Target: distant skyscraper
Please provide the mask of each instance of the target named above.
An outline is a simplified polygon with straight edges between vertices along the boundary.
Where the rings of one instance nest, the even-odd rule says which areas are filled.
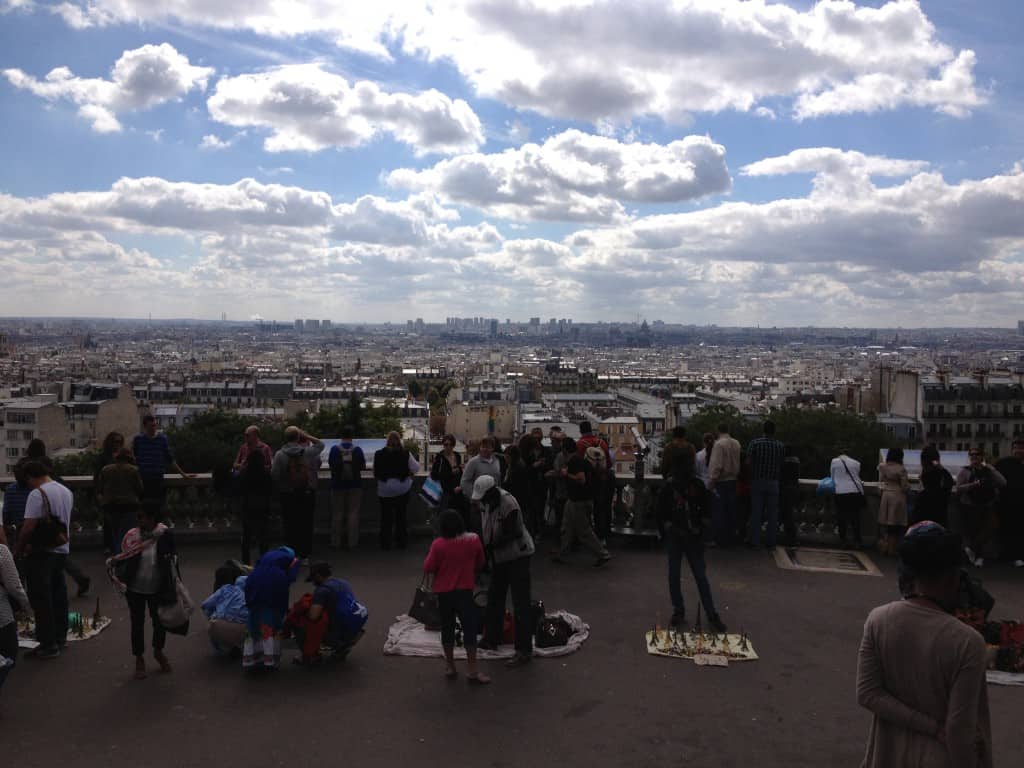
[[[304,323],[302,319],[294,319],[294,327],[296,331],[300,333],[304,331]]]
[[[328,319],[321,320],[321,329],[327,330],[331,329],[332,325],[332,321]]]
[[[320,326],[320,321],[317,319],[305,319],[305,327],[307,331],[318,331]]]
[[[1020,320],[1019,322],[1018,320],[1018,334],[1020,335],[1024,335],[1024,320]]]

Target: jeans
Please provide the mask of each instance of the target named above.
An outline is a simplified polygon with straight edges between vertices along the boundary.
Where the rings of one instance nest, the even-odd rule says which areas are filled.
[[[342,543],[342,533],[345,532],[345,543],[348,548],[352,549],[358,546],[360,527],[360,512],[362,492],[361,488],[332,490],[332,503],[330,537],[330,546],[335,547],[340,547]]]
[[[455,629],[456,615],[460,619],[463,630],[463,645],[467,648],[475,648],[477,644],[478,633],[477,629],[478,617],[478,610],[473,598],[472,590],[465,589],[437,593],[441,622],[441,630],[442,646],[451,647],[455,645]]]
[[[137,657],[145,655],[145,627],[147,607],[153,628],[152,645],[154,651],[160,651],[165,647],[166,633],[158,618],[158,596],[154,594],[141,594],[128,590],[126,596],[130,612],[131,630],[131,644],[132,654]]]
[[[253,545],[256,544],[260,557],[269,550],[268,523],[267,515],[250,515],[244,514],[242,522],[241,560],[244,565],[251,565],[251,553]]]
[[[795,487],[781,487],[780,494],[779,513],[784,530],[784,541],[787,546],[795,546],[798,539],[797,535],[796,512],[800,497],[799,485]]]
[[[863,496],[859,493],[836,494],[835,499],[837,513],[840,542],[845,542],[847,529],[852,529],[854,543],[859,545],[861,541],[861,512]]]
[[[604,558],[608,557],[608,551],[599,541],[591,525],[591,515],[593,508],[593,502],[589,500],[581,501],[567,501],[563,513],[559,554],[564,555],[570,548],[574,539],[579,541],[582,546],[589,550],[598,558]]]
[[[11,663],[7,666],[0,668],[0,688],[1,690],[8,675],[16,664],[19,648],[18,644],[17,625],[17,621],[13,621],[8,624],[0,628],[0,656],[6,657]]]
[[[736,480],[730,481],[718,481],[714,488],[714,497],[712,501],[712,526],[715,543],[721,547],[729,546],[732,542],[732,532],[736,514]]]
[[[595,484],[594,490],[593,513],[593,526],[595,535],[600,539],[605,540],[609,538],[611,530],[611,511],[614,488],[607,477],[600,477]]]
[[[380,515],[380,524],[379,539],[381,549],[390,550],[393,542],[400,549],[404,549],[407,541],[407,507],[409,499],[409,493],[394,497],[379,497]]]
[[[511,561],[494,564],[489,585],[485,630],[485,640],[498,646],[501,641],[507,592],[511,590],[515,623],[515,651],[528,657],[532,656],[534,625],[531,604],[531,590],[530,557],[522,557]]]
[[[666,535],[666,544],[668,560],[668,576],[670,596],[674,610],[681,615],[684,611],[685,607],[681,584],[681,561],[685,555],[698,590],[702,604],[709,617],[717,614],[707,576],[703,543],[699,536],[683,534],[670,529]]]
[[[66,643],[68,624],[68,596],[64,573],[67,555],[55,553],[37,553],[29,556],[26,561],[26,573],[28,578],[27,593],[35,616],[36,626],[36,638],[40,644],[39,649],[43,652],[52,652]]]
[[[313,531],[315,503],[316,499],[313,491],[308,490],[290,491],[281,495],[281,505],[286,541],[287,545],[295,551],[297,557],[301,559],[308,558],[312,552],[313,544]]]
[[[760,546],[761,541],[762,513],[767,522],[767,532],[765,538],[765,545],[770,548],[775,548],[778,528],[779,498],[779,483],[775,480],[753,479],[751,486],[751,514],[749,530],[749,541],[754,546]]]

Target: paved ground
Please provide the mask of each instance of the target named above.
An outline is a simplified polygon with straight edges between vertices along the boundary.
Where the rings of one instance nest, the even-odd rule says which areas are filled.
[[[482,690],[443,681],[441,661],[383,656],[380,651],[389,621],[408,608],[426,541],[418,541],[412,551],[388,557],[371,549],[334,561],[371,610],[368,635],[344,666],[313,672],[288,666],[274,676],[244,677],[238,664],[215,659],[208,653],[202,617],[189,638],[170,638],[168,649],[175,673],[133,682],[126,610],[97,579],[105,610],[116,623],[97,639],[74,645],[59,661],[21,664],[12,674],[0,700],[0,748],[5,764],[22,768],[62,765],[142,767],[348,765],[363,767],[411,765],[534,766],[857,766],[870,720],[854,699],[856,650],[865,613],[895,595],[892,560],[881,562],[884,578],[782,571],[767,553],[709,552],[710,570],[723,617],[734,629],[746,628],[763,660],[722,669],[698,668],[687,662],[647,656],[641,637],[659,612],[667,615],[663,558],[653,550],[618,548],[610,568],[597,572],[582,557],[578,565],[557,567],[537,557],[534,574],[535,592],[550,608],[565,607],[588,620],[593,634],[580,653],[563,659],[536,660],[530,669],[511,671],[491,664],[494,685]],[[997,765],[1024,765],[1024,744],[1019,729],[1024,690],[989,686]],[[997,597],[997,617],[1024,617],[1024,574],[996,566],[985,570],[986,584]],[[215,564],[232,554],[226,548],[194,546],[184,553],[185,577],[195,596],[206,596]],[[98,553],[80,557],[94,576],[102,573]],[[685,584],[689,608],[695,606],[695,589]],[[91,613],[91,600],[74,603]]]

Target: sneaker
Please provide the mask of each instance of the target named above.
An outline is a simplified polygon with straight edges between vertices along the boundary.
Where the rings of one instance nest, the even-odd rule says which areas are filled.
[[[39,647],[25,654],[26,658],[37,660],[49,660],[57,658],[60,656],[60,650],[56,647],[52,649],[44,649]]]
[[[15,663],[13,659],[8,658],[0,654],[0,671],[9,667],[13,667]]]
[[[711,629],[720,634],[723,634],[727,632],[727,627],[718,614],[713,614],[708,617],[708,623]]]
[[[532,659],[531,657],[517,652],[514,657],[505,662],[505,666],[509,668],[517,668],[525,666],[531,663]]]
[[[1013,562],[1014,567],[1019,568],[1024,568],[1024,559],[1018,559]]]
[[[974,552],[971,547],[965,545],[964,550],[966,554],[969,561],[973,563],[976,561],[976,556]]]
[[[593,566],[599,568],[604,566],[608,564],[612,558],[610,554],[606,554],[598,557]]]
[[[979,557],[974,560],[974,566],[978,568],[982,568],[984,565],[984,559],[981,557]]]
[[[89,577],[85,577],[78,583],[78,587],[77,596],[80,598],[87,596],[90,590],[91,584],[91,580]]]
[[[681,611],[674,611],[670,620],[670,624],[673,628],[677,628],[685,625],[685,612],[680,610]]]

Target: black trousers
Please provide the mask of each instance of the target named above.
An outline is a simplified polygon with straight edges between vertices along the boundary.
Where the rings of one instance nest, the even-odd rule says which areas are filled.
[[[532,657],[533,647],[534,619],[531,604],[531,586],[530,557],[522,557],[509,562],[494,563],[488,591],[488,599],[485,626],[485,640],[498,645],[501,641],[507,593],[511,590],[513,609],[515,620],[515,648],[518,653]]]
[[[155,651],[161,650],[165,647],[166,633],[158,618],[158,596],[136,593],[129,590],[126,595],[130,613],[131,627],[131,647],[133,656],[143,656],[145,651],[145,628],[147,607],[153,628],[152,646]]]
[[[13,663],[9,666],[0,669],[0,688],[1,690],[8,675],[12,669],[17,659],[19,649],[17,631],[17,622],[13,621],[3,627],[0,627],[0,656],[4,656]]]
[[[315,493],[309,489],[301,491],[292,491],[281,495],[281,507],[287,545],[292,548],[300,559],[307,558],[311,555],[313,547],[313,533],[315,502]]]
[[[796,511],[799,503],[800,495],[799,487],[790,487],[782,486],[780,490],[779,503],[779,517],[784,529],[784,543],[788,546],[795,546],[797,542],[797,530]]]
[[[405,549],[407,542],[407,509],[409,498],[409,493],[394,497],[378,497],[380,512],[380,527],[379,538],[381,549],[388,550],[392,549],[392,542],[398,549]]]
[[[268,519],[266,515],[243,515],[242,524],[241,559],[244,565],[251,565],[251,553],[253,545],[256,544],[260,557],[269,550],[268,537]]]
[[[454,646],[455,642],[456,616],[461,621],[463,629],[463,645],[467,648],[475,648],[478,640],[477,626],[478,612],[473,596],[472,590],[465,589],[437,593],[441,623],[442,646]]]
[[[40,553],[31,555],[26,559],[27,593],[35,616],[36,626],[36,638],[40,644],[40,651],[50,652],[65,644],[68,630],[68,596],[64,573],[67,555],[54,553]]]
[[[863,496],[857,493],[835,495],[835,502],[837,511],[839,534],[840,540],[845,542],[847,529],[852,529],[853,542],[859,544],[861,540],[861,511],[863,504]]]

